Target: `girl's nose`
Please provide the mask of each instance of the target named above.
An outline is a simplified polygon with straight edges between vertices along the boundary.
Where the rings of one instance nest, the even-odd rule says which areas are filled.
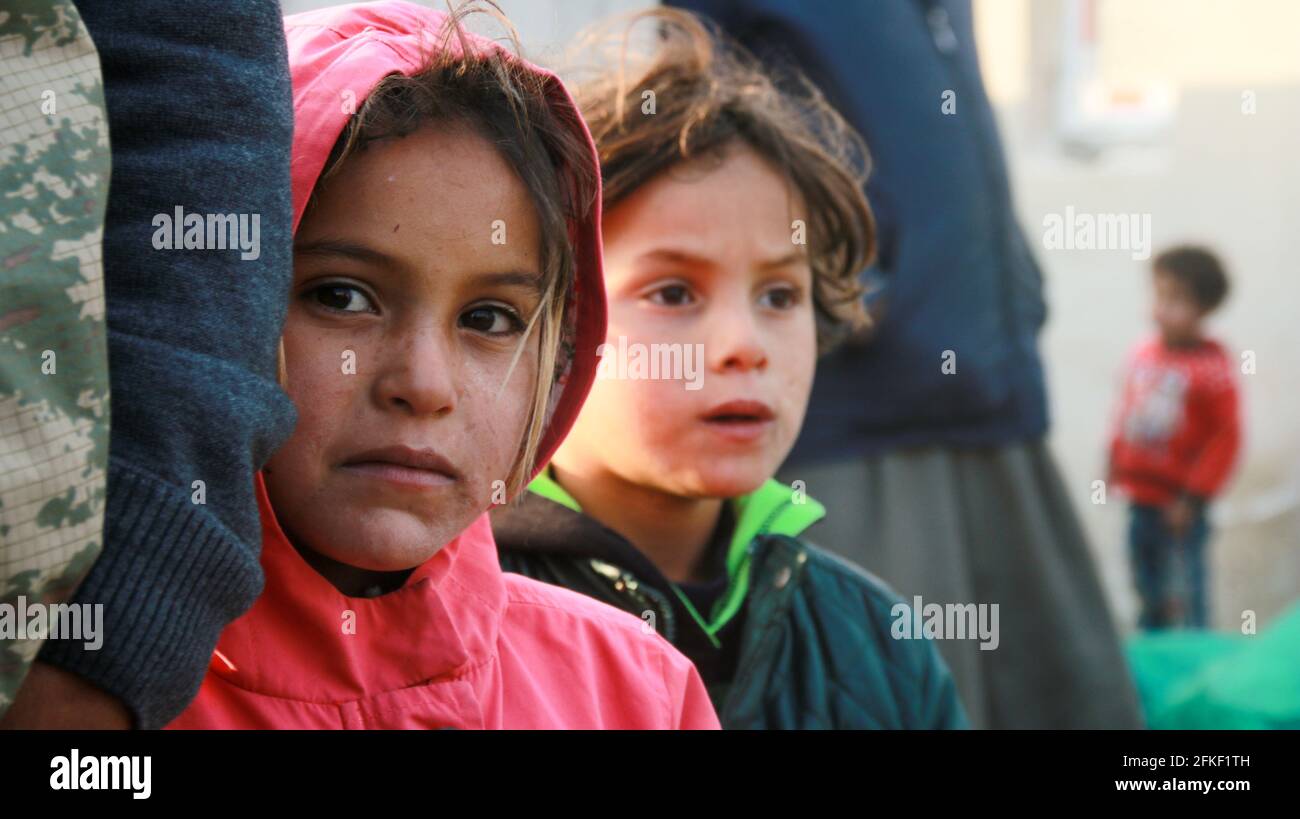
[[[382,405],[415,416],[436,416],[446,414],[454,408],[456,396],[453,358],[448,343],[433,331],[412,332],[405,341],[384,345],[387,351],[386,360],[375,383],[377,398]]]

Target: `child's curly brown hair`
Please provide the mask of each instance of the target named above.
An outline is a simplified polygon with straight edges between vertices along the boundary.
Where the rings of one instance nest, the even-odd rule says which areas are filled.
[[[620,17],[591,28],[578,37],[574,54],[597,54],[600,66],[575,66],[567,73],[574,81],[577,101],[597,143],[601,163],[604,207],[608,210],[662,172],[683,161],[721,156],[738,141],[756,152],[796,186],[808,211],[807,234],[819,352],[824,353],[868,325],[859,276],[875,255],[875,222],[862,190],[869,164],[864,141],[811,83],[798,74],[771,75],[745,48],[728,40],[700,18],[681,10],[662,8]],[[637,34],[650,41],[638,50]]]

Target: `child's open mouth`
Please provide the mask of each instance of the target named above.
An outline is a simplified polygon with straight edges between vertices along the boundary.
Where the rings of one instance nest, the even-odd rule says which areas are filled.
[[[460,479],[460,473],[450,461],[431,449],[415,449],[403,446],[392,446],[363,452],[349,458],[339,466],[343,470],[366,477],[375,478],[402,487],[417,489],[425,489],[450,485]]]
[[[721,437],[738,442],[752,442],[766,433],[775,419],[775,414],[769,406],[759,401],[735,400],[716,405],[705,413],[702,417],[706,424]]]

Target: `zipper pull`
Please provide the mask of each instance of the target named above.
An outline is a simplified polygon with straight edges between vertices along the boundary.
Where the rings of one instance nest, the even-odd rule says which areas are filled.
[[[237,672],[237,668],[223,653],[216,649],[214,649],[210,662],[210,667],[218,669],[225,668],[230,672]]]

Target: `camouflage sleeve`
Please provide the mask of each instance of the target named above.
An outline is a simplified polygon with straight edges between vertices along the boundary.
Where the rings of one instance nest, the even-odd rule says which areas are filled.
[[[0,542],[0,715],[7,709],[45,638],[93,640],[94,619],[73,618],[56,615],[100,553],[108,456],[109,392],[101,245],[110,163],[101,71],[96,50],[73,4],[67,0],[7,0],[0,12]]]

